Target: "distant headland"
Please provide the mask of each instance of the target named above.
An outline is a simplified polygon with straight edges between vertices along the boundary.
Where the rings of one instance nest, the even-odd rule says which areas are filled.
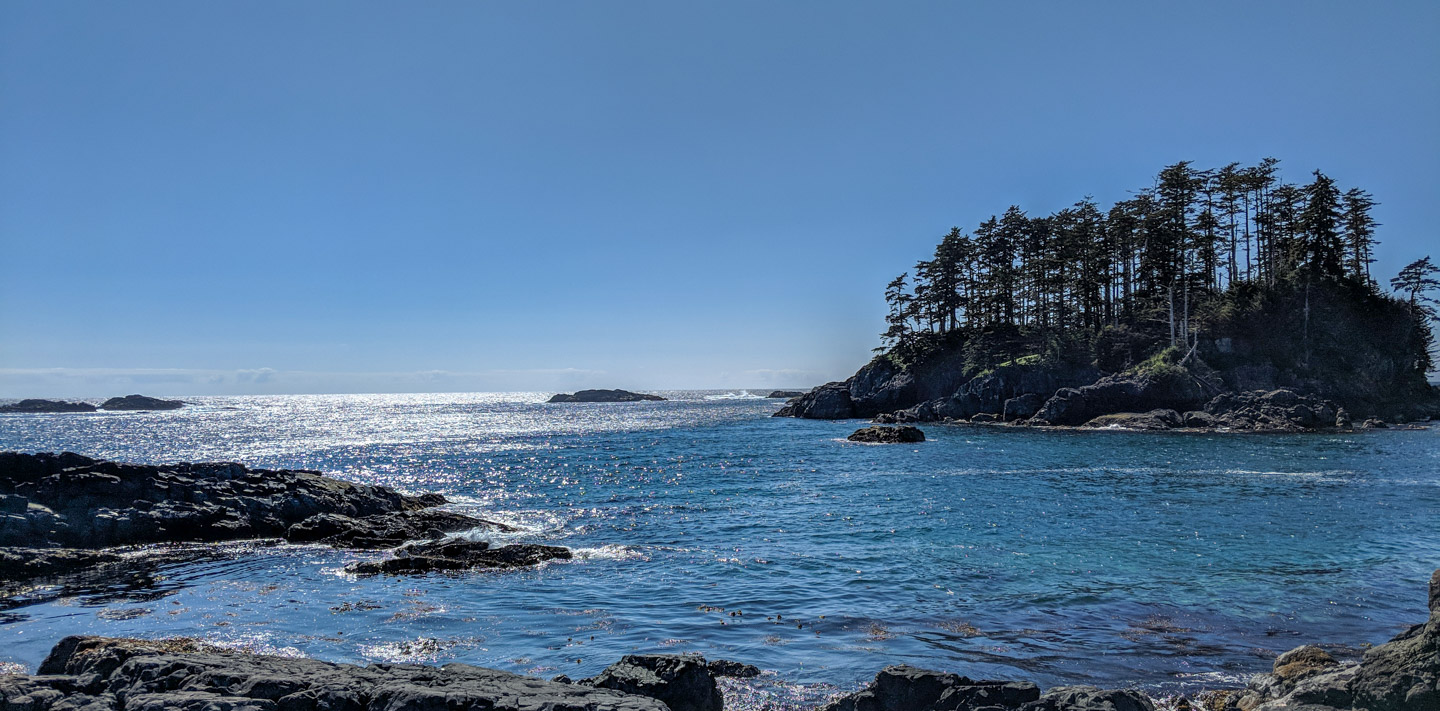
[[[605,403],[651,401],[663,401],[667,398],[655,395],[632,392],[618,389],[614,390],[593,389],[591,390],[582,390],[572,394],[559,393],[550,398],[547,402],[554,403]]]
[[[1276,160],[1268,158],[1256,165],[1200,170],[1183,161],[1162,169],[1152,186],[1105,210],[1088,198],[1048,216],[1030,216],[1014,205],[968,232],[952,227],[929,258],[889,283],[884,297],[890,308],[878,355],[849,379],[820,386],[788,404],[775,415],[822,419],[873,418],[881,422],[946,421],[1133,429],[1223,429],[1247,431],[1300,431],[1326,428],[1377,427],[1440,415],[1440,397],[1425,375],[1431,369],[1438,269],[1426,256],[1407,265],[1384,292],[1371,273],[1377,223],[1371,214],[1376,199],[1360,188],[1343,189],[1318,170],[1304,186],[1281,182]]]

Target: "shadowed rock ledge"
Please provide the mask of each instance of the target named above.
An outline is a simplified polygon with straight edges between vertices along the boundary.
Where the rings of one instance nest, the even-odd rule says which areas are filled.
[[[92,572],[122,559],[115,547],[162,543],[202,543],[273,538],[366,550],[392,548],[417,539],[438,539],[449,533],[479,529],[509,531],[506,525],[435,508],[447,502],[440,494],[405,495],[388,488],[337,480],[314,471],[253,469],[234,463],[123,464],[73,454],[0,452],[0,590],[35,578]]]

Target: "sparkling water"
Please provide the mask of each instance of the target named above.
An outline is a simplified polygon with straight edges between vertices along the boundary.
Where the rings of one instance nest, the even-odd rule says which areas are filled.
[[[755,664],[770,672],[758,682],[726,682],[733,705],[743,708],[811,700],[861,684],[886,664],[905,663],[981,677],[1139,687],[1160,694],[1236,685],[1290,647],[1315,642],[1352,655],[1425,618],[1425,582],[1440,562],[1440,438],[1435,430],[1279,435],[1127,433],[930,425],[916,445],[860,445],[843,440],[859,423],[770,418],[782,402],[740,392],[668,392],[669,402],[549,405],[543,393],[193,398],[179,411],[0,416],[0,450],[75,452],[129,462],[238,461],[250,466],[318,469],[337,477],[448,496],[457,510],[519,527],[518,533],[474,537],[569,546],[577,556],[532,570],[360,578],[341,573],[345,563],[384,555],[305,546],[238,544],[213,546],[203,560],[152,565],[140,580],[76,590],[41,590],[0,604],[0,660],[32,669],[64,635],[191,636],[226,646],[347,662],[463,662],[543,676],[585,677],[631,652],[693,652]]]

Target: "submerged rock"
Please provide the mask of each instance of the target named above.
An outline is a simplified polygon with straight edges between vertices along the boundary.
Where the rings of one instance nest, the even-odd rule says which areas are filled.
[[[111,398],[103,402],[99,408],[106,410],[165,410],[178,409],[185,406],[184,401],[162,399],[136,394]]]
[[[925,434],[919,429],[912,426],[881,426],[877,425],[860,429],[851,434],[846,438],[850,441],[872,443],[913,443],[925,441]]]
[[[598,675],[581,681],[580,684],[648,697],[661,701],[672,711],[722,711],[723,698],[705,659],[698,655],[627,655],[618,662],[609,666]]]
[[[644,401],[663,401],[667,399],[656,395],[630,392],[631,391],[618,390],[584,390],[571,394],[560,393],[553,396],[548,402],[553,403],[568,403],[572,402],[599,403],[633,402]]]
[[[751,665],[733,661],[720,659],[722,660],[710,660],[707,665],[708,670],[714,677],[753,678],[759,676],[762,672],[758,667]]]
[[[439,571],[450,571],[474,569],[504,569],[533,566],[550,559],[569,559],[574,556],[568,548],[533,544],[514,544],[492,549],[487,542],[454,540],[422,542],[407,545],[395,550],[396,557],[382,560],[353,563],[346,566],[345,571],[357,575],[394,574],[418,574]]]
[[[0,405],[0,413],[59,413],[82,412],[93,412],[97,409],[95,405],[84,402],[70,402],[39,399],[25,399],[13,404]]]
[[[134,711],[138,709],[213,709],[217,711],[379,711],[383,709],[490,709],[494,711],[677,711],[654,699],[593,686],[559,683],[458,663],[437,667],[412,664],[379,664],[362,667],[314,660],[255,655],[220,649],[187,639],[149,641],[95,637],[67,637],[57,644],[35,675],[0,675],[0,710],[49,711]]]

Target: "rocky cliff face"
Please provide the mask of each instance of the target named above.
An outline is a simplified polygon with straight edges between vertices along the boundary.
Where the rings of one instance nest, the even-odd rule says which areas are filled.
[[[774,416],[819,419],[873,418],[882,423],[944,421],[1000,422],[1045,426],[1102,426],[1140,429],[1217,428],[1252,431],[1299,431],[1331,427],[1350,427],[1355,407],[1348,408],[1326,393],[1349,393],[1361,409],[1353,421],[1360,422],[1382,401],[1381,416],[1394,422],[1440,416],[1440,396],[1427,384],[1388,384],[1384,390],[1363,387],[1384,373],[1358,377],[1361,385],[1309,382],[1269,366],[1243,364],[1216,371],[1196,356],[1185,366],[1163,366],[1108,375],[1091,366],[1034,364],[1005,366],[965,379],[958,354],[951,352],[907,370],[882,357],[872,361],[846,381],[828,383],[790,401]],[[1389,372],[1391,366],[1381,362],[1380,371]],[[1173,411],[1174,417],[1154,414]],[[1110,417],[1130,413],[1138,417]]]

